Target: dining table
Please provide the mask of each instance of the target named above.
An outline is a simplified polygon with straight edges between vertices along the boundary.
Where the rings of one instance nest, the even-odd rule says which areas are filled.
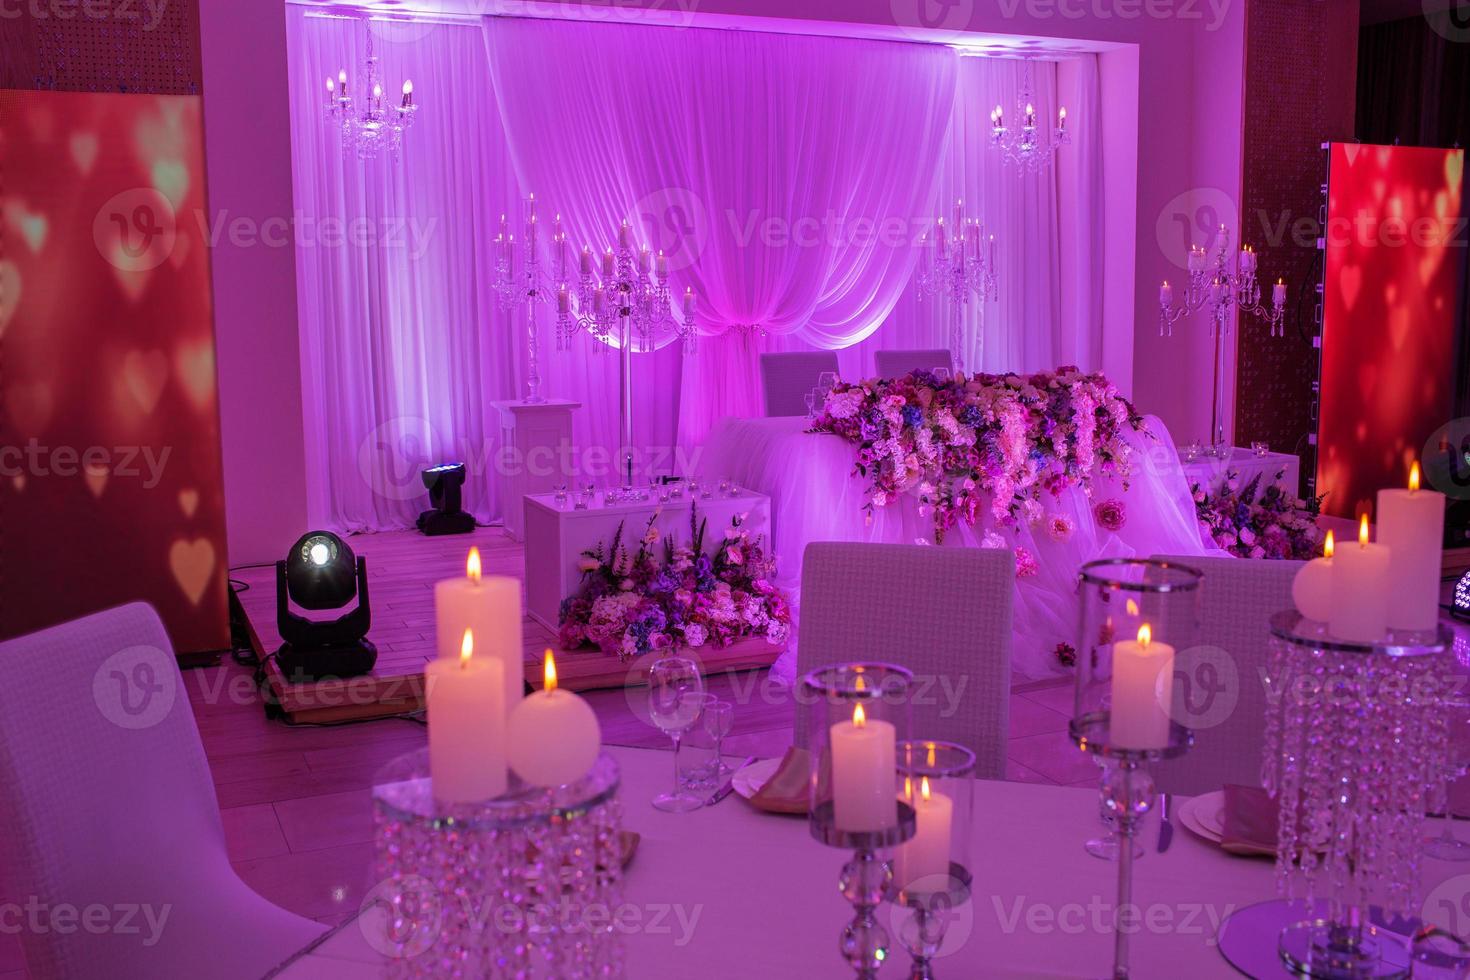
[[[668,751],[613,747],[605,749],[620,765],[623,826],[642,838],[626,870],[616,923],[623,934],[627,978],[709,978],[713,980],[807,980],[853,976],[838,952],[839,934],[853,912],[838,890],[839,872],[849,855],[813,839],[805,817],[767,814],[733,793],[717,804],[684,814],[661,813],[648,803],[671,779]],[[985,780],[977,782],[971,826],[954,831],[970,835],[973,881],[970,901],[952,910],[944,947],[933,963],[935,976],[959,978],[1097,977],[1111,974],[1117,864],[1088,855],[1083,843],[1102,832],[1097,788]],[[1135,979],[1241,977],[1216,947],[1220,923],[1236,911],[1278,897],[1273,862],[1267,858],[1232,856],[1180,826],[1166,851],[1158,851],[1158,817],[1149,817],[1139,838],[1145,852],[1134,864],[1135,931],[1130,936],[1132,975]],[[389,961],[382,949],[382,907],[370,907],[281,970],[279,977],[316,980],[385,976]],[[1424,860],[1425,916],[1463,936],[1470,907],[1470,864]],[[878,913],[895,937],[880,975],[905,976],[909,957],[896,937],[904,911],[885,905]]]

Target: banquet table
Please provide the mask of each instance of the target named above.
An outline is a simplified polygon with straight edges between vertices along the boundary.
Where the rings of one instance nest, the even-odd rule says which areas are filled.
[[[1023,546],[1036,562],[1035,573],[1017,580],[1012,668],[1026,677],[1042,677],[1062,672],[1054,651],[1058,643],[1076,641],[1076,571],[1089,560],[1160,555],[1227,555],[1224,551],[1203,543],[1187,475],[1167,429],[1157,417],[1146,418],[1146,434],[1127,432],[1123,437],[1132,448],[1132,474],[1126,479],[1098,475],[1091,497],[1076,485],[1044,499],[1047,516],[1063,515],[1073,528],[1065,537],[1056,537],[1041,528],[956,525],[943,539],[946,546],[980,546],[987,531],[999,532],[1008,547]],[[807,431],[813,422],[803,417],[725,418],[714,428],[702,451],[698,468],[704,479],[729,478],[768,497],[779,584],[796,594],[806,545],[815,541],[848,541],[911,544],[934,543],[933,521],[921,514],[919,501],[911,494],[866,514],[867,481],[854,473],[855,447],[836,435]],[[1094,514],[1094,503],[1111,499],[1123,503],[1127,519],[1115,532],[1099,526]]]
[[[1300,458],[1294,455],[1272,452],[1260,454],[1242,447],[1232,447],[1227,457],[1201,455],[1183,463],[1183,470],[1191,486],[1197,483],[1214,492],[1229,474],[1235,474],[1242,489],[1253,479],[1260,477],[1258,492],[1275,481],[1292,495],[1300,494]]]
[[[837,936],[851,912],[835,887],[845,854],[812,840],[805,819],[764,814],[733,795],[717,805],[686,814],[662,814],[647,803],[669,781],[669,752],[610,747],[622,771],[623,825],[643,838],[626,875],[623,900],[628,903],[627,976],[639,980],[696,977],[718,980],[806,980],[852,976],[837,953]],[[1082,843],[1100,831],[1096,789],[981,780],[971,825],[976,893],[956,914],[935,973],[944,978],[1096,977],[1109,972],[1113,939],[1108,914],[1114,895],[1116,866],[1085,854]],[[1156,853],[1157,824],[1151,816],[1142,833],[1148,852],[1135,863],[1134,899],[1141,912],[1139,931],[1130,939],[1135,978],[1239,977],[1214,946],[1218,922],[1236,909],[1276,897],[1273,863],[1267,859],[1231,857],[1179,826],[1168,851]],[[381,976],[387,960],[368,943],[362,923],[349,925],[279,974],[292,979]],[[1470,887],[1463,865],[1425,860],[1426,910],[1455,916]],[[896,942],[884,975],[903,976],[907,957]]]

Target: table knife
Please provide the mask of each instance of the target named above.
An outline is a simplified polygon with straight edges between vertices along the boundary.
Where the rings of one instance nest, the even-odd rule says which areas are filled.
[[[756,755],[750,755],[738,766],[731,770],[731,774],[724,782],[706,801],[706,806],[712,806],[718,803],[730,794],[733,790],[733,782],[734,774],[756,760]]]
[[[1167,850],[1172,840],[1173,828],[1170,818],[1170,807],[1171,797],[1169,793],[1160,793],[1160,824],[1157,851],[1161,853]]]

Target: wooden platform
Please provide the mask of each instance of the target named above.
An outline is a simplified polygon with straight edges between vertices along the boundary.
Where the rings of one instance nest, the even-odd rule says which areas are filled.
[[[410,531],[350,536],[348,545],[367,561],[372,620],[369,637],[379,648],[375,670],[361,677],[291,684],[268,656],[282,644],[276,628],[276,601],[273,566],[233,570],[230,578],[249,587],[235,594],[248,622],[252,647],[265,664],[265,680],[275,701],[290,721],[322,723],[399,715],[422,710],[424,665],[436,656],[433,583],[463,573],[469,547],[478,546],[485,574],[524,578],[524,550],[499,528],[481,528],[468,535],[429,537]],[[522,612],[522,631],[527,680],[540,687],[543,651],[553,648],[562,687],[582,691],[640,684],[650,656],[625,663],[595,651],[563,651],[557,646],[554,634]],[[761,640],[750,640],[719,650],[698,651],[707,675],[769,667],[783,650]]]

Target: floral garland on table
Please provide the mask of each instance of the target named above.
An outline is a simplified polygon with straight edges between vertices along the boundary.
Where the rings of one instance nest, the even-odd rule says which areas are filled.
[[[1286,493],[1279,484],[1285,470],[1277,472],[1272,483],[1257,493],[1263,474],[1258,474],[1241,487],[1238,473],[1230,470],[1217,490],[1208,491],[1198,481],[1192,484],[1191,491],[1196,507],[1203,541],[1224,549],[1238,558],[1308,560],[1318,555],[1324,535],[1317,522],[1323,495],[1305,499]]]
[[[677,648],[726,647],[738,640],[758,636],[778,645],[786,641],[792,619],[786,595],[772,584],[776,559],[766,551],[760,535],[753,538],[742,527],[746,515],[736,515],[712,555],[705,554],[706,522],[691,512],[691,545],[676,545],[671,537],[661,539],[655,524],[658,512],[651,517],[634,551],[623,543],[624,526],[621,522],[609,545],[584,552],[579,566],[584,574],[581,590],[561,603],[559,642],[565,650],[591,646],[623,660],[654,651]]]
[[[1123,438],[1128,431],[1145,432],[1144,420],[1101,373],[1087,374],[1071,366],[1030,375],[961,375],[942,381],[922,369],[899,378],[837,384],[828,394],[813,430],[833,433],[858,446],[855,472],[870,479],[866,508],[883,507],[911,491],[920,497],[921,515],[932,507],[936,543],[961,520],[971,527],[982,520],[982,493],[990,494],[990,513],[1000,524],[1038,523],[1044,515],[1043,495],[1059,496],[1065,489],[1079,485],[1090,495],[1096,475],[1129,476],[1131,447]]]

